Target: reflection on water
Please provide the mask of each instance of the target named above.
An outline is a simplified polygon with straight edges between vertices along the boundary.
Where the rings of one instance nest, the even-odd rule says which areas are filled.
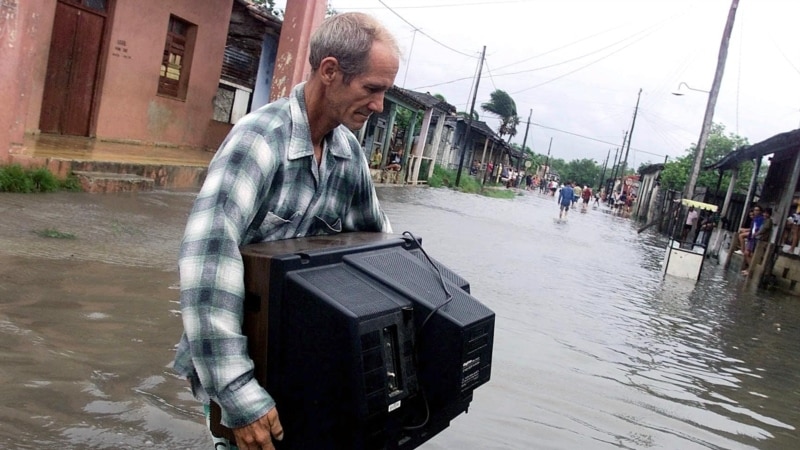
[[[617,448],[797,448],[800,417],[800,301],[783,295],[745,291],[737,275],[708,263],[699,282],[662,277],[660,267],[665,241],[649,231],[638,235],[635,224],[599,209],[583,214],[573,210],[566,224],[553,223],[558,210],[554,199],[531,194],[504,201],[443,190],[386,188],[378,191],[396,232],[412,231],[430,254],[470,281],[474,295],[498,313],[492,381],[476,391],[470,411],[423,447],[428,449]],[[45,196],[23,197],[0,197],[0,211],[15,211],[14,219],[0,214],[0,382],[0,448],[201,448],[206,441],[199,410],[183,384],[166,369],[181,328],[176,303],[175,252],[192,196],[159,192],[112,199],[107,196]],[[61,230],[78,235],[74,242],[45,241],[30,232],[40,211],[52,213],[78,207],[94,218],[89,224],[74,214],[58,218]]]

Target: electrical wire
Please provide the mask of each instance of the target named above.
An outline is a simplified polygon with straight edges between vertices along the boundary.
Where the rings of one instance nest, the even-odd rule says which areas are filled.
[[[464,56],[477,59],[478,56],[473,55],[462,52],[447,45],[439,41],[421,30],[403,17],[386,4],[383,0],[378,0],[382,5],[392,13],[399,18],[404,22],[416,30],[422,35],[427,37],[434,42],[447,49]]]
[[[433,261],[422,247],[419,240],[409,231],[404,231],[402,235],[408,237],[414,244],[416,248],[420,250],[428,262],[435,272],[438,280],[445,294],[445,301],[431,310],[422,322],[417,331],[412,353],[415,361],[418,365],[418,347],[423,331],[432,317],[440,310],[451,302],[454,297],[448,288],[443,276],[437,264]],[[419,384],[420,395],[425,409],[425,416],[421,423],[416,425],[407,425],[403,427],[406,430],[417,430],[425,427],[430,419],[430,409],[423,384]]]

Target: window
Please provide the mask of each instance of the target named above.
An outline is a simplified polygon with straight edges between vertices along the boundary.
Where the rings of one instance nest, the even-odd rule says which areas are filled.
[[[68,3],[73,5],[80,6],[103,13],[107,12],[107,0],[64,0]]]
[[[192,53],[197,27],[175,16],[170,16],[165,45],[160,71],[158,94],[181,99],[185,99],[187,90]]]

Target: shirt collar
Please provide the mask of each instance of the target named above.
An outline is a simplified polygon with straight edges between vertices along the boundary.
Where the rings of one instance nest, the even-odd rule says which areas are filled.
[[[291,118],[292,122],[290,144],[286,155],[290,161],[314,155],[313,145],[311,141],[304,91],[305,81],[293,88],[289,98]],[[352,152],[347,136],[350,132],[343,125],[339,125],[324,137],[327,144],[327,150],[335,157],[346,159],[352,159]]]

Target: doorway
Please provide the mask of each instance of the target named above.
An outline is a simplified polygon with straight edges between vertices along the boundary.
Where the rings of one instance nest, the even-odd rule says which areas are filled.
[[[98,69],[103,41],[107,12],[107,0],[59,0],[57,4],[48,60],[39,127],[42,132],[49,133],[84,136],[90,136],[94,99],[96,90]]]

